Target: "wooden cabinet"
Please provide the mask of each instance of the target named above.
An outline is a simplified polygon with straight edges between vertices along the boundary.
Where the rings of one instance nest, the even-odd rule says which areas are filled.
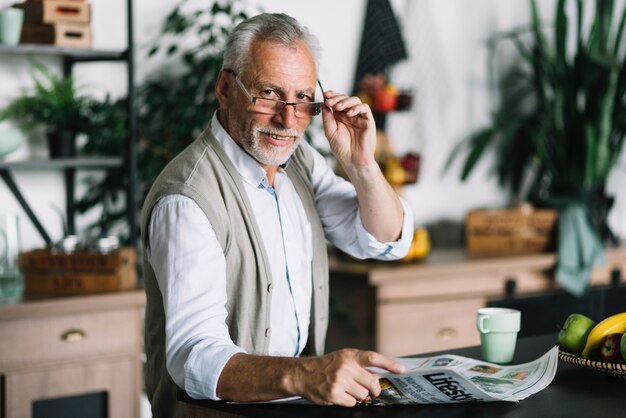
[[[376,350],[391,356],[413,354],[479,344],[479,337],[475,327],[475,310],[487,305],[490,301],[503,298],[507,282],[514,281],[517,296],[535,295],[558,290],[558,286],[549,271],[554,268],[556,258],[554,254],[544,254],[488,259],[470,259],[461,251],[436,251],[423,263],[404,263],[360,262],[332,259],[330,268],[331,310],[327,351],[349,346]],[[626,273],[626,248],[606,250],[607,265],[592,272],[592,286],[609,285],[612,269],[620,269]]]
[[[14,305],[0,306],[0,373],[4,381],[2,397],[7,417],[30,418],[35,401],[103,392],[107,401],[106,410],[108,417],[130,418],[139,416],[139,405],[142,388],[141,360],[143,327],[142,314],[146,299],[143,290],[136,291],[29,301]]]

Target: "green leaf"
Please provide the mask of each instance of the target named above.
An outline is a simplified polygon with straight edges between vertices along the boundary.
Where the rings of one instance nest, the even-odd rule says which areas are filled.
[[[157,51],[166,51],[171,57],[171,62],[160,65],[158,70],[148,75],[137,88],[137,106],[139,117],[138,164],[141,194],[144,198],[153,181],[167,163],[204,129],[218,105],[214,92],[216,76],[221,66],[221,56],[226,37],[234,25],[243,18],[247,17],[240,6],[245,3],[241,0],[212,2],[180,2],[165,19],[161,27],[161,36],[149,51],[156,51],[148,56],[155,58]],[[90,117],[99,121],[90,133],[88,144],[82,151],[87,155],[116,155],[123,146],[127,134],[124,119],[125,101],[108,101],[94,106]],[[125,197],[125,185],[129,183],[125,172],[103,178],[98,177],[88,188],[95,193],[87,196],[80,208],[85,211],[101,203],[104,207],[105,216],[90,227],[95,233],[104,228],[118,228],[123,218],[118,210],[109,203],[118,201],[122,207]],[[196,44],[189,46],[178,41],[182,38],[197,40]],[[173,72],[170,65],[177,69]]]
[[[150,57],[154,56],[159,50],[159,46],[153,46],[149,51],[147,55]]]
[[[626,28],[626,3],[622,10],[620,19],[616,36],[615,35],[613,50],[613,55],[619,56],[621,49],[621,44],[625,26]]]
[[[565,10],[566,0],[559,0],[557,4],[556,13],[555,38],[555,47],[556,51],[557,65],[562,71],[566,63],[568,22],[566,12]]]
[[[595,176],[595,168],[597,151],[596,147],[597,147],[596,139],[597,137],[592,126],[587,124],[585,127],[586,157],[586,161],[584,173],[584,186],[588,187],[594,184]]]
[[[463,166],[461,174],[461,179],[465,181],[478,162],[493,139],[494,137],[492,129],[486,129],[479,132],[471,138],[470,152]]]
[[[626,23],[626,6],[620,7],[619,15],[612,0],[599,0],[588,4],[595,10],[591,20],[585,18],[585,2],[576,0],[576,20],[570,37],[567,9],[569,0],[557,0],[554,12],[554,32],[545,32],[535,0],[528,0],[531,12],[530,31],[523,27],[497,34],[489,39],[490,54],[496,50],[496,42],[511,42],[517,52],[513,66],[499,76],[500,100],[494,103],[490,124],[480,129],[452,151],[450,161],[466,151],[461,178],[466,179],[490,148],[496,150],[495,172],[501,185],[517,192],[529,167],[538,174],[531,196],[541,196],[540,191],[553,187],[573,188],[603,186],[623,149],[626,127],[626,53],[623,40]],[[575,48],[568,53],[568,41],[574,36]],[[498,62],[490,55],[490,62]]]

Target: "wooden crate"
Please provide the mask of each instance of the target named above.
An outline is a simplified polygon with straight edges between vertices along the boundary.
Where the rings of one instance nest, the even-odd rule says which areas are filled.
[[[134,289],[137,285],[136,260],[136,252],[134,248],[126,247],[107,254],[83,251],[67,254],[44,249],[30,251],[20,254],[20,264],[24,272],[25,288],[25,293],[29,295],[57,295],[80,294]]]
[[[32,23],[36,24],[65,22],[86,24],[90,22],[91,18],[91,11],[90,4],[82,1],[68,0],[45,0],[37,1],[32,0],[19,4],[20,8],[24,9],[24,24]]]
[[[92,35],[90,25],[67,23],[45,24],[37,24],[29,23],[23,25],[20,44],[44,44],[75,48],[90,48],[92,43]]]
[[[493,256],[540,253],[552,250],[554,246],[554,235],[558,213],[555,209],[535,209],[527,204],[516,208],[509,209],[479,210],[472,211],[467,215],[465,227],[466,231],[466,250],[469,256]]]

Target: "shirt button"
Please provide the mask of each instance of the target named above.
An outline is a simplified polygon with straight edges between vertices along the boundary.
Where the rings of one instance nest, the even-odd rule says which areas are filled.
[[[265,331],[265,335],[266,337],[270,337],[271,335],[271,328],[267,328]]]
[[[273,288],[273,283],[269,283],[271,284],[268,284],[267,288],[267,292],[270,293],[272,292]]]

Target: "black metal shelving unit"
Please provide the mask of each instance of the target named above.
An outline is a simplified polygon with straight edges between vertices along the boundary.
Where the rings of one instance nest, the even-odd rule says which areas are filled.
[[[73,65],[84,62],[125,62],[127,67],[127,89],[128,137],[126,143],[125,155],[120,158],[80,158],[24,161],[8,163],[0,163],[0,176],[22,207],[48,246],[54,243],[34,213],[13,179],[12,172],[22,170],[60,170],[64,172],[66,198],[66,214],[68,234],[75,234],[75,178],[76,170],[98,170],[125,169],[129,176],[129,184],[127,192],[128,222],[131,243],[136,246],[138,237],[137,216],[137,184],[138,180],[137,167],[137,116],[135,106],[135,87],[134,83],[135,69],[134,63],[133,8],[133,0],[126,0],[127,8],[127,49],[118,51],[66,48],[44,45],[22,45],[14,46],[0,45],[0,55],[49,56],[60,58],[64,75],[72,74]]]

